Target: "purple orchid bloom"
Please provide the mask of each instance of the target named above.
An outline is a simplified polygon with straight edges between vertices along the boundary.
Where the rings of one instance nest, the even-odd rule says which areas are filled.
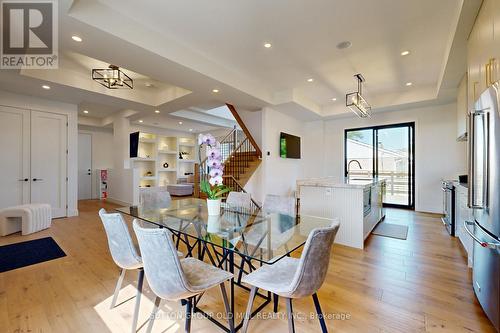
[[[222,156],[220,150],[216,148],[209,148],[207,151],[207,157],[210,159],[214,159],[221,160],[222,158]]]
[[[222,166],[222,164],[220,160],[216,159],[210,159],[210,157],[207,161],[207,164],[211,170],[213,168],[217,169],[220,169]]]
[[[209,146],[214,146],[216,143],[217,142],[214,136],[210,134],[207,134],[205,138],[205,144],[207,144]]]
[[[209,173],[210,177],[215,178],[215,177],[222,176],[223,174],[223,169],[219,168],[211,168]]]
[[[211,178],[209,180],[210,185],[214,186],[218,185],[222,185],[223,184],[223,180],[222,176],[219,176]]]

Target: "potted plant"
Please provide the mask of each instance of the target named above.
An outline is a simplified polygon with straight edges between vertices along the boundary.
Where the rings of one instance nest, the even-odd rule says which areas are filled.
[[[203,145],[205,145],[207,149],[207,165],[209,169],[209,180],[202,180],[200,183],[200,190],[207,195],[207,203],[208,215],[220,215],[221,199],[222,195],[232,190],[223,184],[223,172],[222,155],[220,149],[220,143],[218,143],[213,135],[209,134],[205,135],[200,133],[198,140],[200,153]],[[201,161],[201,154],[199,154],[200,159]]]

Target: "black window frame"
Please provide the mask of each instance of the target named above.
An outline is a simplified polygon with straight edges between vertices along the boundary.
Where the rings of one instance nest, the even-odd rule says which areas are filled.
[[[416,162],[415,151],[415,122],[403,122],[393,124],[361,127],[357,128],[344,129],[344,176],[348,178],[348,172],[347,168],[348,164],[347,157],[347,137],[349,132],[365,130],[372,130],[373,156],[372,177],[376,177],[378,174],[378,130],[392,128],[407,127],[411,130],[408,131],[408,137],[410,152],[409,151],[408,166],[409,173],[408,182],[408,187],[410,190],[408,204],[406,205],[383,203],[384,208],[385,207],[401,208],[415,210],[415,166]]]

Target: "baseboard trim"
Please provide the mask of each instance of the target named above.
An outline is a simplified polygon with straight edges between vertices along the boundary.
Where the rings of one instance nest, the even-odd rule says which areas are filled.
[[[79,214],[79,213],[78,209],[68,209],[67,212],[67,217],[71,217],[78,216]]]
[[[132,204],[130,203],[125,202],[120,200],[108,197],[106,200],[107,201],[118,205],[125,206],[132,206]]]

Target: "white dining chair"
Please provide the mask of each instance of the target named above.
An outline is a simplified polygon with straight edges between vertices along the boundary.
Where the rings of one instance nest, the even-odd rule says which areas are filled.
[[[242,282],[252,286],[243,324],[242,332],[246,333],[248,329],[254,299],[259,288],[286,298],[289,333],[295,332],[292,304],[292,299],[312,296],[321,327],[323,333],[327,332],[326,324],[321,309],[317,293],[324,281],[329,267],[331,251],[334,240],[339,228],[339,223],[337,219],[333,219],[329,227],[313,229],[309,235],[300,259],[285,257],[281,259],[272,265],[266,265],[261,267],[243,278]]]
[[[186,314],[185,331],[190,333],[194,298],[208,290],[219,285],[223,300],[230,330],[234,333],[234,324],[226,293],[225,282],[232,278],[233,274],[220,269],[192,257],[181,259],[176,255],[176,251],[171,232],[165,228],[159,229],[145,228],[139,220],[135,219],[132,224],[137,237],[142,255],[144,265],[144,269],[150,288],[156,295],[153,312],[150,317],[147,332],[151,332],[155,317],[158,311],[162,299],[173,301],[180,300],[186,300]]]

